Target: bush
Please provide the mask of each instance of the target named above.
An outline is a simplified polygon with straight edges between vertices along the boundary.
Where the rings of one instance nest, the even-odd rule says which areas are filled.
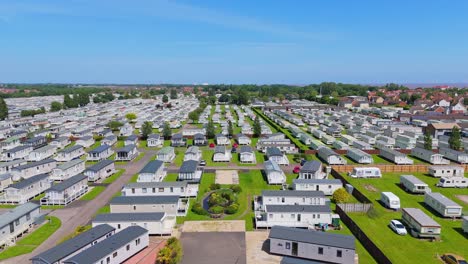
[[[338,188],[333,194],[332,198],[335,203],[344,203],[350,200],[351,196],[344,188]]]
[[[234,214],[238,211],[239,207],[240,206],[236,203],[234,203],[232,204],[227,207],[226,206],[225,213],[228,214]]]
[[[221,185],[219,184],[214,183],[210,185],[209,188],[211,190],[216,190],[221,189]]]
[[[223,192],[221,195],[217,193],[212,193],[209,198],[208,203],[211,206],[219,205],[220,206],[224,206],[228,204],[229,202],[229,197],[230,196],[226,197]]]
[[[167,240],[166,246],[160,250],[157,256],[156,264],[176,264],[180,262],[183,254],[182,247],[180,241],[176,238],[172,237]]]
[[[234,193],[240,193],[242,190],[242,188],[238,185],[231,185],[230,188]]]
[[[195,203],[192,207],[192,212],[196,213],[194,214],[203,215],[207,215],[209,214],[202,206],[200,202]]]
[[[224,212],[224,208],[222,206],[216,205],[211,207],[210,207],[209,211],[213,213],[214,214],[222,214]]]

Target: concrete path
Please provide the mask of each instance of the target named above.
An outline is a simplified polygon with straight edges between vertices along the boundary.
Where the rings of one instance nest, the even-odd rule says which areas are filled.
[[[154,151],[146,151],[143,149],[139,151],[146,153],[142,159],[136,162],[130,162],[124,165],[116,165],[117,170],[118,169],[122,168],[126,170],[117,180],[107,186],[104,191],[91,201],[86,202],[80,201],[81,206],[76,206],[73,204],[63,209],[59,209],[52,211],[49,215],[58,217],[62,223],[61,227],[44,242],[31,253],[22,255],[11,259],[6,260],[1,263],[10,263],[14,264],[23,263],[30,263],[29,259],[34,256],[53,247],[66,236],[74,232],[77,227],[80,226],[86,225],[91,221],[98,209],[106,205],[116,193],[122,189],[123,185],[129,181],[133,175],[139,172],[149,161],[156,152]]]

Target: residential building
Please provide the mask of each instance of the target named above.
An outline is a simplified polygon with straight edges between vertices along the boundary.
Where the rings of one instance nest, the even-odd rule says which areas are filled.
[[[40,201],[41,205],[67,205],[72,202],[84,195],[88,190],[88,184],[87,186],[88,179],[87,175],[79,174],[69,178],[65,180],[60,183],[53,185],[45,191],[45,195]]]

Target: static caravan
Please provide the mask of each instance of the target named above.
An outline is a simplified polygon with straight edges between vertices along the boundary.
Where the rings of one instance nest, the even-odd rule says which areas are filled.
[[[3,174],[8,173],[14,168],[19,166],[26,165],[27,163],[26,161],[22,159],[18,159],[18,160],[9,161],[5,162],[0,162],[0,174]]]
[[[355,167],[352,172],[349,173],[349,176],[355,178],[381,178],[382,176],[380,168],[374,167]]]
[[[145,229],[139,226],[131,226],[111,236],[106,239],[64,261],[63,264],[82,264],[80,263],[98,264],[102,263],[111,264],[123,263],[131,257],[144,249],[149,245],[149,241],[148,230]]]
[[[172,216],[185,216],[186,212],[189,207],[189,203],[188,199],[184,200],[180,199],[180,197],[176,195],[171,196],[118,196],[113,198],[110,202],[110,209],[111,213],[128,213],[151,212],[164,212]]]
[[[370,150],[374,148],[369,144],[363,141],[357,140],[353,142],[353,147],[357,149],[364,150]]]
[[[57,148],[54,146],[47,145],[33,150],[29,153],[29,154],[27,158],[28,161],[40,161],[51,157],[54,155],[55,155]]]
[[[30,229],[41,215],[40,205],[33,203],[25,203],[14,208],[0,215],[0,246],[11,246],[15,244],[17,238]]]
[[[45,159],[47,160],[43,160],[35,162],[28,163],[24,165],[18,166],[12,169],[11,172],[13,176],[13,180],[18,182],[21,178],[26,179],[36,175],[43,174],[51,172],[55,167],[56,169],[56,161],[52,159]]]
[[[176,223],[176,218],[172,216],[168,216],[162,212],[157,212],[155,213],[118,213],[98,214],[92,222],[92,226],[95,227],[99,225],[107,224],[115,228],[117,233],[118,232],[130,226],[139,226],[147,230],[148,230],[149,235],[171,235],[172,229]]]
[[[321,138],[326,135],[326,133],[320,130],[316,129],[315,129],[311,131],[312,135],[319,139],[323,139]]]
[[[313,160],[314,161],[308,161],[304,163],[300,170],[298,178],[301,179],[322,179],[326,178],[326,174],[324,173],[323,172],[323,167],[321,163],[321,162]]]
[[[72,202],[78,199],[85,194],[88,190],[87,180],[87,176],[82,174],[78,174],[50,187],[50,188],[45,191],[45,195],[40,201],[41,205],[67,205]]]
[[[334,192],[338,189],[343,187],[341,180],[337,179],[294,179],[292,185],[294,190],[301,191],[311,191],[309,190],[317,191],[321,191],[326,195],[333,195]]]
[[[67,179],[75,175],[82,173],[85,169],[85,161],[80,159],[75,159],[61,164],[55,168],[54,168],[50,174],[50,180],[55,181],[62,181]]]
[[[65,162],[80,158],[81,156],[85,154],[85,152],[83,146],[79,145],[74,145],[74,146],[66,148],[57,153],[57,155],[56,160],[60,162]]]
[[[439,148],[439,153],[443,155],[447,158],[453,161],[463,164],[467,164],[468,162],[468,153],[461,151],[457,151],[452,149],[446,148]]]
[[[113,135],[108,135],[110,136],[107,136],[101,140],[101,144],[104,145],[113,146],[116,142],[117,144],[117,136]],[[149,144],[148,146],[150,146]]]
[[[462,177],[442,177],[436,185],[436,186],[440,187],[449,188],[467,188],[468,186],[468,178]]]
[[[355,238],[350,235],[334,234],[323,232],[319,232],[312,230],[300,229],[289,227],[273,226],[269,234],[270,253],[286,256],[291,256],[296,260],[292,263],[333,263],[354,264],[356,260]],[[300,258],[305,260],[296,259],[295,258]]]
[[[284,184],[286,181],[286,176],[282,170],[276,162],[272,160],[268,160],[264,162],[265,172],[266,175],[268,180],[268,184]]]
[[[361,135],[360,140],[361,141],[362,141],[370,145],[374,145],[376,141],[375,137],[373,137],[366,135]]]
[[[459,205],[445,196],[440,193],[426,193],[424,199],[424,203],[430,207],[444,217],[449,217],[453,218],[457,217],[461,217],[463,208]]]
[[[164,162],[170,163],[175,157],[175,151],[173,147],[166,146],[168,147],[164,147],[157,152],[157,160],[160,160]]]
[[[8,173],[4,174],[0,174],[0,192],[4,192],[2,191],[9,186],[9,185],[13,183],[12,179],[12,175]]]
[[[346,165],[347,161],[342,157],[338,154],[334,152],[334,151],[327,147],[320,147],[318,150],[318,156],[324,160],[330,165]]]
[[[316,150],[321,147],[324,147],[325,145],[325,144],[318,140],[314,140],[316,139],[312,140],[311,141],[311,142],[309,146],[311,148],[315,150]]]
[[[400,177],[400,185],[407,191],[411,193],[418,194],[424,194],[430,192],[431,192],[431,190],[428,185],[416,177],[412,175],[403,175],[401,176]]]
[[[143,182],[129,183],[123,186],[122,191],[122,196],[170,196],[177,195],[181,197],[196,197],[198,192],[198,184],[193,184],[186,181],[177,181],[173,182]]]
[[[382,191],[380,200],[384,206],[390,209],[397,210],[401,209],[400,208],[400,198],[391,192],[383,192]]]
[[[0,197],[0,202],[3,203],[21,204],[25,203],[44,192],[46,190],[51,187],[51,183],[48,177],[48,174],[40,174],[35,176],[34,176],[16,183],[12,184],[4,190],[4,195]]]
[[[116,152],[115,160],[118,161],[130,161],[137,157],[139,153],[137,149],[136,145],[131,144],[118,149],[114,152]]]
[[[279,226],[285,226],[301,228],[314,228],[321,225],[328,225],[332,224],[333,215],[329,205],[300,205],[294,204],[292,205],[266,205],[264,211],[259,211],[255,212],[255,225],[257,228]]]
[[[92,228],[82,233],[59,244],[54,247],[35,256],[31,258],[32,264],[62,264],[66,260],[86,249],[87,249],[109,237],[115,234],[115,229],[109,225],[104,224]]]
[[[412,159],[408,158],[406,154],[400,152],[395,150],[383,147],[383,148],[380,149],[380,153],[379,156],[380,156],[388,160],[389,160],[398,165],[413,164],[414,161]]]
[[[376,142],[377,145],[377,141],[380,141],[393,146],[395,144],[395,140],[394,138],[382,135],[380,135],[375,138],[377,139]]]
[[[328,145],[334,144],[332,143],[335,141],[337,140],[333,137],[328,135],[323,135],[321,139],[322,142]]]
[[[345,143],[341,141],[337,140],[336,139],[333,143],[333,147],[336,149],[348,150],[350,147]]]
[[[104,179],[110,176],[115,173],[115,168],[114,161],[112,160],[103,160],[98,163],[91,166],[86,169],[84,173],[88,177],[88,181],[92,182],[96,182],[100,179]]]
[[[427,150],[422,148],[416,147],[412,149],[411,154],[413,156],[420,159],[428,162],[434,165],[441,165],[450,164],[449,160],[444,159],[442,154],[435,153],[431,150]]]
[[[357,139],[349,135],[342,135],[341,140],[342,141],[350,146],[352,146],[355,141],[357,141]]]
[[[111,147],[111,145],[107,145],[106,144],[99,146],[94,149],[89,151],[87,154],[87,160],[90,161],[100,161],[108,158],[114,154],[114,152]]]
[[[29,153],[33,151],[33,148],[30,146],[20,146],[13,148],[5,151],[1,153],[1,160],[4,161],[10,161],[14,160],[27,158],[29,155]]]
[[[139,171],[138,175],[137,182],[160,182],[166,177],[167,173],[166,168],[165,170],[164,162],[160,160],[154,160],[149,162]]]
[[[464,233],[468,233],[468,216],[463,216],[463,220],[462,227]]]
[[[405,224],[409,227],[409,231],[412,236],[420,238],[428,238],[439,239],[441,232],[441,226],[429,216],[421,210],[417,208],[402,208],[402,219]]]
[[[430,166],[428,170],[430,175],[434,177],[463,177],[464,175],[464,168],[460,166]]]
[[[353,148],[349,148],[346,155],[348,157],[354,161],[359,163],[362,164],[370,164],[374,162],[372,156],[369,154],[359,149]]]
[[[386,141],[377,140],[374,146],[377,149],[381,149],[385,147],[386,148],[393,149],[394,147],[394,145],[390,143],[384,142]]]

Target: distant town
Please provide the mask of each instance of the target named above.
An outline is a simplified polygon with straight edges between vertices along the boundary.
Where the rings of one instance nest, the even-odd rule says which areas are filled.
[[[186,85],[0,84],[0,263],[67,264],[113,263],[200,264],[234,263],[238,264],[375,263],[462,263],[468,256],[468,88],[445,85],[409,88],[401,84],[366,85],[325,82],[311,85],[240,85],[220,84]]]

